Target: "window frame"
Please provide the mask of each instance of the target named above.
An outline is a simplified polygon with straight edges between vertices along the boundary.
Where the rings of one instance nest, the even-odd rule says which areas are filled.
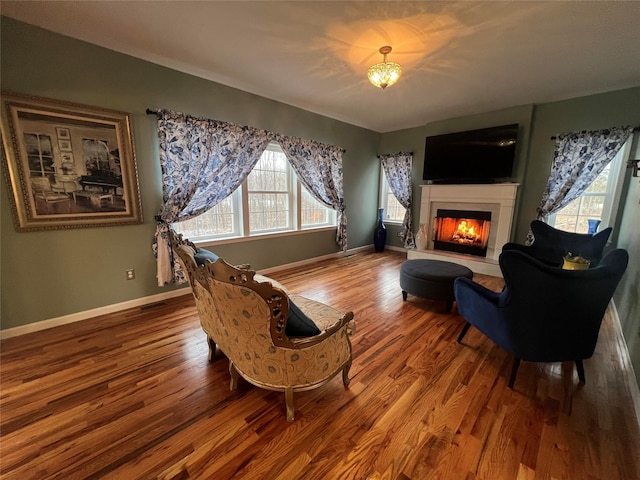
[[[294,177],[289,161],[285,158],[285,168],[286,190],[249,190],[249,177],[253,172],[258,164],[252,170],[242,183],[241,188],[242,208],[244,220],[243,225],[243,231],[247,233],[247,236],[256,236],[289,231],[295,227],[295,218],[297,217],[296,206],[294,201],[295,191],[295,183],[297,179],[291,177]],[[250,204],[249,199],[249,194],[272,194],[279,195],[286,194],[287,198],[286,203],[288,208],[287,215],[287,226],[278,228],[257,230],[252,234],[250,225],[251,221],[251,213],[249,209]],[[275,147],[276,144],[271,143],[265,148],[264,152],[269,152],[284,153],[280,147]]]

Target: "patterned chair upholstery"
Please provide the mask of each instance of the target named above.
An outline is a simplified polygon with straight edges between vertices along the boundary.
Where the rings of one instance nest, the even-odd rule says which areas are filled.
[[[61,203],[66,203],[67,208],[69,213],[71,213],[71,200],[69,196],[64,193],[55,192],[48,177],[31,177],[31,183],[36,204],[36,209],[39,201],[44,202],[46,209],[46,214],[51,214],[51,206]]]
[[[294,420],[293,393],[319,387],[341,372],[345,389],[349,384],[348,374],[352,360],[350,337],[355,329],[352,312],[343,313],[325,304],[297,295],[290,295],[281,285],[246,268],[233,267],[221,259],[198,266],[194,258],[195,245],[170,232],[172,247],[188,274],[202,327],[208,338],[211,360],[217,346],[229,360],[232,390],[236,389],[239,377],[258,387],[285,393],[286,417],[289,422]],[[290,301],[317,325],[320,334],[308,337],[289,337],[286,332]]]

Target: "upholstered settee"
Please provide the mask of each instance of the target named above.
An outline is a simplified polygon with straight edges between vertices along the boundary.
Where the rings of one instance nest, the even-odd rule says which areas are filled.
[[[230,265],[220,258],[212,262],[210,258],[198,266],[195,256],[198,249],[192,243],[173,237],[172,245],[188,275],[202,327],[207,335],[212,359],[217,346],[228,359],[231,378],[231,389],[236,389],[240,376],[257,387],[285,392],[287,421],[294,421],[293,392],[312,389],[321,386],[341,372],[345,389],[349,383],[348,375],[352,360],[350,336],[354,333],[355,325],[352,312],[343,313],[325,304],[297,295],[290,294],[278,283],[251,270]]]

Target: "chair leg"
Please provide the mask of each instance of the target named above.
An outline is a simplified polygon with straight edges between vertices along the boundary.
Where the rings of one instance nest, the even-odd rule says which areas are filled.
[[[514,357],[511,373],[508,385],[510,389],[513,389],[513,385],[514,385],[519,366],[520,362],[520,358]]]
[[[216,344],[214,340],[211,337],[207,336],[207,339],[209,351],[208,356],[208,360],[211,361],[215,358],[216,354]]]
[[[462,340],[464,336],[465,336],[471,325],[469,322],[466,322],[466,323],[458,337],[457,342],[460,343],[461,343]]]
[[[293,391],[293,387],[285,387],[285,391],[286,413],[286,418],[288,422],[294,422],[294,408]]]
[[[583,362],[581,359],[576,359],[575,362],[576,367],[579,379],[580,382],[584,384],[586,383]]]
[[[351,367],[352,362],[350,360],[345,366],[342,371],[342,376],[343,384],[345,388],[349,388],[348,387],[350,383],[350,379],[348,375]]]
[[[239,375],[234,365],[230,360],[229,362],[229,372],[231,377],[230,386],[230,390],[236,390],[238,385]]]

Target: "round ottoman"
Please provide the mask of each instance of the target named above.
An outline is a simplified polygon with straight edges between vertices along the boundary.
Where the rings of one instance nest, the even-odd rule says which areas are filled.
[[[400,286],[402,290],[403,300],[407,300],[407,293],[427,299],[438,300],[446,302],[446,311],[450,312],[455,299],[454,294],[453,285],[456,278],[461,276],[471,279],[473,278],[473,272],[467,267],[457,264],[444,261],[424,259],[406,260],[401,266],[400,275]]]

